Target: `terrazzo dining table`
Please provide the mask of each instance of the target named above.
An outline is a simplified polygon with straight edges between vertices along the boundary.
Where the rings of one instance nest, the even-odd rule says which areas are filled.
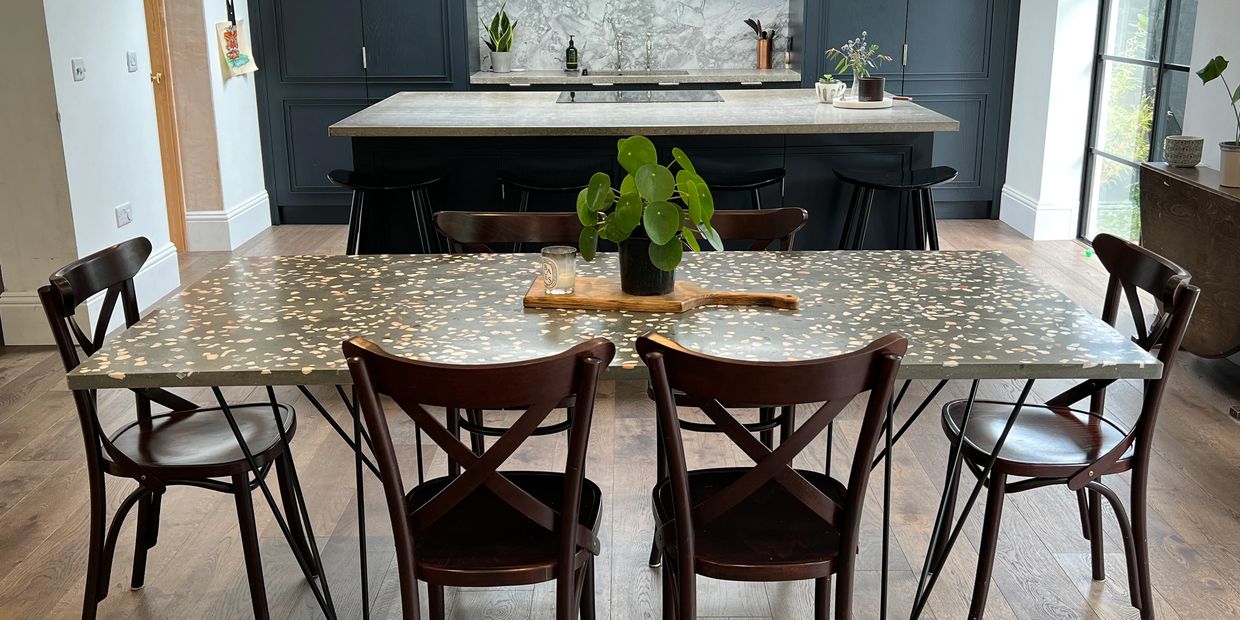
[[[617,344],[617,354],[604,377],[638,380],[646,375],[633,346],[637,336],[654,330],[693,349],[719,356],[761,361],[780,361],[819,358],[855,350],[884,335],[897,332],[910,340],[899,378],[911,380],[1024,380],[1049,379],[1152,379],[1161,376],[1161,364],[1134,343],[1001,253],[980,251],[923,252],[865,251],[861,252],[740,252],[687,254],[676,276],[712,289],[791,293],[801,298],[799,310],[746,307],[704,307],[681,314],[650,314],[614,311],[525,309],[521,300],[541,268],[537,254],[258,257],[234,259],[166,301],[68,375],[70,389],[218,386],[339,385],[352,383],[340,342],[355,335],[372,339],[392,353],[422,360],[464,364],[508,362],[556,354],[583,340],[601,336]],[[595,262],[578,264],[581,276],[616,275],[616,255],[601,254]],[[893,446],[894,410],[886,425],[887,455]],[[890,496],[884,508],[884,554],[888,529]],[[890,494],[890,460],[886,458],[887,490]]]

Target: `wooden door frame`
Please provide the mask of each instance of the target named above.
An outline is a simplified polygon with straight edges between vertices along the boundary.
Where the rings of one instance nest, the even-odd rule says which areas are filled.
[[[170,45],[164,0],[144,0],[148,39],[150,63],[161,153],[170,240],[181,253],[187,251],[186,232],[186,203],[184,189],[182,161],[171,67]]]

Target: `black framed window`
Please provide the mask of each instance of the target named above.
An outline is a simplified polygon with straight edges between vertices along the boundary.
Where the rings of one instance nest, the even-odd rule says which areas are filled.
[[[1079,235],[1088,239],[1103,231],[1132,240],[1139,240],[1139,167],[1142,162],[1161,159],[1164,137],[1182,132],[1198,0],[1101,0],[1090,122],[1085,162]]]

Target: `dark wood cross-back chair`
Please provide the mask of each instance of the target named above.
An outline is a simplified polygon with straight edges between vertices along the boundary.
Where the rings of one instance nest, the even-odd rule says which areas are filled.
[[[586,478],[584,470],[597,381],[616,353],[614,344],[602,339],[588,341],[557,355],[532,361],[478,366],[449,365],[408,360],[391,355],[366,339],[353,338],[342,345],[357,389],[362,416],[370,432],[394,534],[404,618],[414,620],[419,614],[418,580],[427,581],[432,618],[444,619],[444,586],[505,586],[557,581],[556,618],[594,618],[593,559],[600,551],[597,535],[602,494],[598,486]],[[464,471],[405,488],[380,396],[388,396],[452,458],[464,467]],[[571,397],[576,403],[564,472],[497,471],[561,402]],[[426,410],[427,406],[447,408],[450,421],[459,409],[524,410],[517,421],[482,455],[476,454]]]
[[[1128,427],[1104,415],[1106,389],[1115,380],[1092,380],[1076,385],[1041,405],[1025,405],[1018,413],[987,482],[988,496],[970,618],[982,618],[994,562],[1005,495],[1048,486],[1065,485],[1078,496],[1084,536],[1091,542],[1093,579],[1105,579],[1101,502],[1105,498],[1116,514],[1125,548],[1131,600],[1144,619],[1155,617],[1148,561],[1146,498],[1149,462],[1160,402],[1200,292],[1186,271],[1143,247],[1104,233],[1093,240],[1094,250],[1110,275],[1102,316],[1105,322],[1115,327],[1122,303],[1127,303],[1135,324],[1135,343],[1155,354],[1164,367],[1161,378],[1145,381],[1143,404],[1134,425]],[[972,471],[979,472],[991,456],[1015,404],[978,400],[973,407],[965,436],[963,457]],[[1131,471],[1131,520],[1117,494],[1101,482],[1104,476]],[[942,426],[950,438],[958,439],[967,401],[955,401],[944,406]],[[1156,321],[1148,326],[1138,291],[1148,293],[1158,304]],[[947,535],[942,529],[936,539],[940,543],[934,554],[934,571],[941,567]],[[947,514],[952,516],[959,477],[950,480]],[[1084,399],[1090,400],[1088,409],[1072,408]]]
[[[893,393],[894,381],[908,342],[897,335],[887,336],[856,352],[821,360],[765,363],[730,360],[693,352],[660,335],[645,335],[635,345],[649,369],[656,398],[658,425],[669,474],[651,492],[657,520],[656,542],[665,559],[663,563],[663,618],[696,618],[696,574],[724,580],[757,581],[815,580],[815,618],[826,619],[831,605],[831,579],[837,574],[835,618],[850,618],[861,514],[872,463]],[[792,469],[793,459],[815,440],[851,401],[867,391],[869,396],[846,484],[822,472]],[[684,393],[756,464],[751,467],[689,470],[674,391]],[[720,403],[747,403],[771,406],[824,403],[774,450],[760,442]]]
[[[137,505],[138,519],[131,587],[142,588],[148,551],[157,544],[160,503],[168,486],[191,486],[234,495],[236,503],[255,617],[267,618],[267,605],[251,493],[259,478],[265,477],[273,465],[276,469],[286,512],[303,558],[311,558],[291,487],[292,465],[275,418],[280,415],[284,440],[290,439],[296,431],[294,412],[286,406],[267,403],[230,407],[261,470],[253,472],[220,408],[204,409],[169,392],[154,389],[136,390],[136,420],[109,434],[100,426],[95,390],[76,390],[74,396],[85,443],[90,496],[89,550],[82,617],[95,618],[98,604],[108,595],[111,567],[118,535],[128,513]],[[89,358],[102,348],[116,304],[120,302],[127,327],[139,322],[139,313],[133,279],[151,253],[151,244],[146,238],[136,238],[110,247],[83,258],[55,272],[39,294],[66,372],[75,369],[82,361],[78,348]],[[106,476],[132,479],[140,485],[121,502],[108,527]],[[99,292],[105,295],[94,330],[83,330],[74,315],[80,306]],[[151,402],[170,408],[170,412],[152,415]]]

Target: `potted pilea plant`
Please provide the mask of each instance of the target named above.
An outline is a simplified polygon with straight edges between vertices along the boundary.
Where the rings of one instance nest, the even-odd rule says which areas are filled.
[[[827,59],[837,59],[835,73],[851,72],[853,79],[852,97],[860,101],[882,101],[886,78],[874,78],[870,76],[871,69],[876,69],[884,62],[893,61],[892,57],[879,53],[880,45],[867,42],[868,31],[863,31],[860,37],[847,42],[839,48],[832,48],[826,51]]]
[[[816,91],[820,102],[827,104],[832,104],[837,97],[841,97],[848,87],[841,81],[835,78],[833,74],[825,74],[820,77],[815,85]]]
[[[484,32],[486,36],[484,42],[490,51],[492,71],[499,73],[507,73],[512,71],[512,49],[517,22],[510,19],[506,11],[506,2],[495,15],[489,24],[483,23]]]
[[[1228,187],[1240,187],[1240,85],[1233,91],[1224,74],[1230,63],[1222,56],[1217,56],[1197,73],[1204,83],[1209,83],[1217,79],[1222,81],[1236,119],[1236,135],[1234,141],[1225,141],[1220,143],[1222,180],[1221,185]]]
[[[601,238],[618,244],[622,289],[626,294],[646,296],[671,293],[674,287],[674,272],[682,259],[685,245],[694,251],[702,251],[698,235],[716,250],[723,250],[722,240],[711,224],[715,209],[711,191],[686,154],[679,147],[672,150],[674,161],[666,166],[658,163],[656,147],[647,137],[635,136],[618,141],[618,161],[627,173],[616,190],[609,174],[600,172],[593,175],[588,186],[578,194],[577,213],[583,225],[578,247],[584,260],[593,261]]]

